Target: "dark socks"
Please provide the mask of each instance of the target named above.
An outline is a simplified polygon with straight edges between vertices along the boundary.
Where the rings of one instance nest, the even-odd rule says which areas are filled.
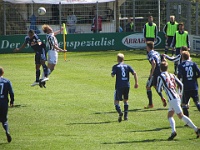
[[[6,132],[7,133],[9,133],[8,126],[8,122],[4,122],[3,124],[2,122],[2,125],[4,129]]]
[[[116,111],[120,114],[121,113],[121,109],[119,105],[115,105],[115,107]]]
[[[168,50],[168,48],[165,48],[165,54],[167,54]]]
[[[127,118],[128,116],[128,109],[129,105],[128,104],[124,104],[124,118]]]
[[[152,105],[153,104],[152,99],[152,91],[151,90],[147,90],[147,94],[149,101],[149,105]]]
[[[162,93],[158,93],[157,91],[158,94],[161,98],[162,100],[163,96]]]
[[[44,75],[46,78],[48,75],[48,69],[45,63],[43,66],[42,64]]]
[[[183,112],[185,116],[189,117],[188,107],[186,106],[182,106]]]
[[[40,70],[36,70],[36,82],[39,82],[40,74]]]
[[[197,100],[197,102],[195,102],[195,104],[198,110],[200,111],[200,104]]]
[[[175,71],[174,73],[176,76],[177,72],[177,66],[178,66],[175,62],[174,67],[174,71]]]

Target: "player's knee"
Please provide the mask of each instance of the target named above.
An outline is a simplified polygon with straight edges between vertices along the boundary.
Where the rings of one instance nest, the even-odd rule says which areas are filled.
[[[177,114],[178,118],[181,119],[182,119],[183,115],[182,111],[181,113]]]
[[[151,87],[146,86],[146,90],[149,91],[151,90]]]

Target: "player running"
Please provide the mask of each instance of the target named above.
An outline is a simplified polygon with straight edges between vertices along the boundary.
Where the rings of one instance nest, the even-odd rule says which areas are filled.
[[[55,32],[53,32],[53,29],[48,25],[44,24],[42,27],[43,32],[47,34],[48,35],[46,35],[49,46],[48,57],[48,75],[50,75],[54,69],[58,61],[58,51],[62,52],[66,52],[68,50],[64,50],[58,47],[58,42],[55,36],[57,34],[61,31],[60,30]],[[41,82],[46,82],[44,81],[48,80],[48,77],[46,77],[42,79]]]
[[[191,118],[189,118],[183,114],[180,104],[181,102],[181,97],[183,93],[183,85],[179,79],[174,75],[170,73],[167,72],[168,67],[168,63],[165,61],[163,61],[160,66],[161,71],[161,75],[158,77],[157,88],[157,89],[160,94],[163,88],[165,92],[168,97],[169,104],[168,117],[172,131],[171,136],[167,139],[169,140],[173,140],[177,135],[175,125],[175,121],[173,117],[174,113],[176,113],[181,120],[186,123],[189,127],[193,128],[197,136],[198,139],[200,135],[200,129],[196,127],[190,119]],[[176,90],[177,84],[178,85],[180,92],[180,96]]]
[[[175,57],[171,57],[165,54],[163,54],[164,58],[169,59],[167,60],[172,61],[178,65],[174,65],[174,74],[177,75],[178,69],[177,69],[179,64],[182,62],[182,52],[184,51],[188,51],[188,48],[186,46],[182,46],[180,50],[180,54],[176,55]]]
[[[157,80],[157,78],[160,74],[160,68],[161,58],[159,53],[153,50],[154,48],[154,43],[152,41],[148,41],[150,42],[147,42],[147,55],[150,65],[151,63],[151,68],[149,77],[146,85],[147,95],[147,96],[149,100],[149,104],[143,108],[147,109],[152,108],[154,107],[152,97],[152,93],[151,88],[153,85],[156,90]],[[163,106],[166,107],[167,104],[165,99],[162,94],[163,93],[158,93],[161,98],[162,102],[163,102]]]
[[[11,82],[7,79],[3,78],[4,70],[1,66],[0,69],[0,122],[1,122],[4,129],[6,133],[7,139],[8,142],[10,143],[12,139],[10,134],[9,131],[7,118],[8,110],[8,105],[9,101],[8,94],[10,95],[10,106],[12,107],[14,103],[14,93],[13,91]]]
[[[178,66],[178,78],[181,79],[184,86],[184,90],[182,103],[182,107],[184,115],[188,116],[189,118],[189,111],[188,113],[189,105],[189,99],[192,98],[198,110],[200,111],[200,106],[198,92],[198,85],[197,78],[199,78],[200,76],[200,70],[197,65],[197,64],[188,59],[191,57],[188,51],[184,51],[183,53],[182,51],[182,58],[183,62]]]
[[[119,102],[123,100],[124,104],[124,120],[128,120],[128,106],[129,108],[128,101],[130,85],[129,78],[129,73],[131,73],[134,77],[135,83],[134,88],[138,88],[138,80],[136,72],[132,69],[132,67],[126,64],[124,64],[124,55],[120,53],[117,56],[117,60],[118,64],[117,64],[112,67],[112,71],[111,75],[113,78],[116,74],[115,92],[114,97],[114,102],[115,108],[117,111],[119,115],[118,120],[119,123],[120,121],[121,123],[123,114],[120,107]]]
[[[25,48],[27,45],[28,43],[35,52],[35,61],[36,75],[36,79],[34,83],[30,85],[32,86],[39,85],[40,75],[40,68],[42,64],[44,75],[46,78],[47,81],[48,79],[47,77],[48,73],[48,69],[45,63],[47,59],[46,56],[46,46],[39,38],[34,32],[33,30],[29,30],[28,32],[28,36],[25,37],[25,41],[24,42],[20,48],[17,48],[13,51],[20,51],[20,50]]]

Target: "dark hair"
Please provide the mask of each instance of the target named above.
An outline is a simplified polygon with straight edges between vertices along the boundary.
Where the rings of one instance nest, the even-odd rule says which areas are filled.
[[[27,32],[30,34],[35,34],[34,30],[31,29]]]
[[[4,72],[4,70],[0,65],[0,76],[2,76]]]
[[[160,70],[163,71],[163,72],[168,70],[168,65],[167,61],[162,61],[160,65]]]
[[[186,46],[182,46],[181,49],[183,51],[188,51],[188,48]]]
[[[182,22],[181,22],[177,25],[180,26],[178,25],[183,25],[184,27],[184,23]]]
[[[184,51],[183,53],[182,51],[182,57],[184,60],[188,60],[190,57],[190,53],[188,51]]]
[[[154,42],[150,41],[149,40],[146,44],[148,48],[149,47],[150,49],[154,49]]]

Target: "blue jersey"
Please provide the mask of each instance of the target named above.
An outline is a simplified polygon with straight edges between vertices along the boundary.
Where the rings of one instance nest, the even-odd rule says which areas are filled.
[[[127,65],[123,63],[121,63],[114,65],[112,68],[112,73],[110,74],[115,75],[116,75],[116,82],[115,87],[116,89],[126,87],[130,87],[129,78],[129,73],[132,73],[133,75],[134,71],[131,67],[132,66]]]
[[[12,85],[10,81],[4,78],[0,77],[0,101],[3,102],[9,102],[8,94],[10,94],[11,102],[12,104],[14,101],[14,93],[12,87]]]
[[[32,49],[36,52],[41,52],[43,48],[47,47],[46,46],[43,42],[40,46],[38,43],[38,42],[42,42],[41,41],[37,35],[35,33],[34,36],[31,38],[28,36],[25,37],[25,42],[23,43],[28,44],[29,44],[29,47],[30,45]]]
[[[160,73],[160,68],[161,58],[159,53],[153,50],[152,50],[148,52],[147,57],[150,63],[151,64],[153,60],[155,61],[156,65],[156,67],[154,71],[153,75],[157,75],[156,76],[160,75],[161,71]]]
[[[188,61],[183,61],[178,67],[178,77],[183,80],[182,81],[184,85],[184,89],[185,91],[192,90],[198,90],[198,85],[197,78],[200,77],[200,70],[196,64],[197,63],[195,63],[191,61],[187,60]]]

